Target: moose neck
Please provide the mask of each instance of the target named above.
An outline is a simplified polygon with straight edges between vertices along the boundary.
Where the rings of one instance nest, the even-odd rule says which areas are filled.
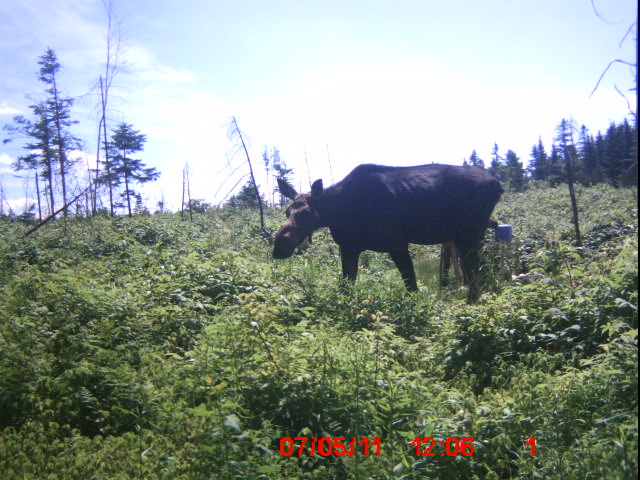
[[[325,227],[330,227],[339,222],[343,215],[343,211],[345,206],[338,183],[329,187],[324,190],[321,196],[314,199],[314,206],[317,212],[318,220],[318,228]]]

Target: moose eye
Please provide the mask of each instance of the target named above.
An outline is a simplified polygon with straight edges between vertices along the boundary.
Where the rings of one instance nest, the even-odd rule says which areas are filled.
[[[310,217],[311,215],[311,213],[309,209],[302,209],[304,210],[300,210],[297,214],[301,219],[305,219]]]

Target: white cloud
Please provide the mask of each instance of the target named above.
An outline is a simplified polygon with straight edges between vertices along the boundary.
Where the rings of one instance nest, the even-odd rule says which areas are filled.
[[[195,81],[192,73],[185,70],[179,70],[166,66],[160,66],[155,69],[141,73],[142,78],[147,81],[155,81],[167,84],[183,84],[194,83]]]
[[[0,154],[0,165],[11,165],[13,161],[13,160],[8,154],[4,153]]]
[[[131,80],[141,85],[149,86],[150,83],[153,86],[172,86],[178,84],[192,84],[196,82],[194,76],[190,71],[183,69],[177,69],[167,65],[161,65],[149,50],[139,45],[127,45],[124,50],[124,61],[127,67],[122,73]]]
[[[8,106],[4,104],[0,106],[0,115],[18,115],[22,113],[22,111],[16,108]]]
[[[8,206],[14,214],[18,215],[24,212],[28,208],[35,204],[37,206],[37,200],[33,198],[6,198],[4,207],[6,211]]]

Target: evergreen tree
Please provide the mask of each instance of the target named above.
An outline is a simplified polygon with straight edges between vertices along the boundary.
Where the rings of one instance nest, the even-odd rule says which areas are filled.
[[[9,133],[10,137],[3,140],[5,144],[10,142],[17,138],[26,138],[27,142],[22,147],[27,153],[18,157],[12,166],[15,171],[28,170],[33,170],[44,180],[50,212],[55,212],[55,200],[53,186],[53,178],[56,162],[55,149],[53,143],[52,125],[45,115],[45,107],[43,101],[29,107],[35,118],[31,120],[22,115],[14,117],[13,124],[4,125],[3,129]]]
[[[227,206],[237,208],[241,208],[256,209],[259,207],[259,203],[255,193],[255,189],[251,180],[248,180],[238,192],[238,193],[229,198],[229,199],[226,203]]]
[[[57,75],[61,68],[54,51],[48,47],[45,53],[40,57],[38,79],[46,85],[44,98],[29,106],[34,118],[29,119],[22,115],[14,117],[13,124],[4,125],[3,129],[9,133],[10,138],[5,139],[4,143],[20,138],[28,139],[23,147],[28,153],[17,158],[12,167],[16,170],[35,170],[44,181],[50,212],[56,212],[56,201],[53,187],[57,176],[60,180],[63,206],[67,204],[67,192],[68,174],[73,163],[70,155],[72,150],[79,148],[79,140],[69,132],[70,127],[78,122],[71,120],[70,110],[74,99],[62,95],[57,84]],[[67,215],[66,208],[63,215]]]
[[[212,205],[203,199],[192,199],[189,204],[186,205],[186,207],[195,213],[206,213],[207,211],[212,209]]]
[[[273,152],[272,159],[272,163],[274,174],[274,178],[280,178],[285,180],[291,184],[291,176],[293,173],[293,169],[287,167],[286,162],[281,159],[279,150],[274,147]],[[289,200],[285,197],[280,194],[279,201],[280,206],[284,204]],[[274,189],[274,191],[279,191],[278,189]],[[274,180],[274,186],[276,183]]]
[[[623,153],[623,150],[620,145],[620,135],[615,123],[611,123],[605,135],[605,140],[603,145],[604,153],[602,160],[603,173],[607,181],[616,188],[618,185],[619,161]]]
[[[131,155],[142,150],[147,136],[133,129],[132,125],[122,123],[112,133],[110,143],[106,146],[109,150],[110,164],[109,173],[103,174],[103,181],[110,182],[112,186],[124,185],[124,190],[121,195],[127,206],[128,215],[132,216],[131,198],[141,200],[141,196],[131,188],[134,183],[141,184],[157,180],[161,174],[154,168],[147,168],[140,159],[132,159]]]
[[[47,48],[45,54],[41,56],[38,63],[41,67],[38,77],[47,87],[45,91],[46,95],[44,103],[44,115],[51,123],[50,128],[53,134],[52,141],[55,148],[58,165],[58,171],[61,181],[63,206],[67,204],[67,175],[74,162],[70,157],[71,151],[79,148],[80,143],[78,139],[70,133],[69,128],[78,122],[71,119],[70,111],[74,99],[62,95],[57,83],[57,74],[62,69],[55,53],[51,48]],[[67,215],[66,208],[63,215]]]
[[[489,169],[488,170],[493,176],[501,182],[506,182],[505,167],[504,161],[499,154],[499,148],[496,142],[494,145],[492,152],[492,157]]]
[[[262,156],[263,164],[265,168],[266,174],[266,191],[269,192],[270,190],[270,181],[271,177],[270,172],[272,168],[272,160],[269,155],[266,145]],[[273,203],[273,199],[272,198],[271,203]]]
[[[526,180],[525,171],[522,163],[513,150],[508,150],[505,159],[505,170],[506,182],[509,189],[519,192],[523,191]]]
[[[479,157],[475,149],[474,149],[469,159],[469,165],[484,169],[485,167],[484,161]]]
[[[563,162],[559,147],[553,143],[551,153],[549,157],[548,172],[548,181],[550,186],[555,186],[566,181],[566,175],[563,166]]]
[[[540,137],[537,145],[533,145],[530,157],[531,159],[527,170],[532,179],[540,181],[546,181],[549,177],[549,159],[541,139]]]
[[[580,163],[580,182],[585,185],[593,185],[602,181],[597,151],[594,138],[588,133],[587,127],[583,125],[581,128],[578,146],[578,156]]]
[[[606,180],[614,186],[637,184],[637,130],[629,124],[626,118],[623,123],[619,125],[612,123],[605,134],[603,146],[603,155],[601,163]]]

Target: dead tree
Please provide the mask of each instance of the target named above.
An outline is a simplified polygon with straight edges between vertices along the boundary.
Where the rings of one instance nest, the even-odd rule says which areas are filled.
[[[228,137],[233,141],[239,140],[245,153],[250,172],[250,176],[255,192],[259,208],[261,229],[265,237],[270,238],[272,234],[266,229],[264,221],[264,210],[262,200],[255,178],[251,161],[243,136],[237,124],[235,117],[233,117],[228,131]]]
[[[573,137],[573,132],[574,128],[573,121],[568,121],[564,118],[557,127],[557,131],[558,135],[556,139],[559,143],[563,156],[572,210],[572,217],[575,233],[575,239],[576,246],[581,247],[582,243],[579,222],[579,215],[575,190],[574,185],[574,159],[576,155],[576,150]]]
[[[97,183],[99,172],[99,154],[101,141],[103,142],[104,160],[109,196],[110,214],[114,216],[113,188],[110,170],[110,160],[107,146],[108,142],[107,131],[107,120],[108,102],[113,81],[118,72],[124,67],[124,61],[123,59],[124,51],[121,28],[115,12],[115,8],[112,0],[103,0],[103,4],[107,15],[107,29],[105,75],[99,77],[99,84],[95,87],[100,89],[100,102],[99,106],[101,114],[98,130],[98,142],[96,150],[96,161],[95,186],[93,193],[93,204],[94,214],[96,213],[97,195]]]

